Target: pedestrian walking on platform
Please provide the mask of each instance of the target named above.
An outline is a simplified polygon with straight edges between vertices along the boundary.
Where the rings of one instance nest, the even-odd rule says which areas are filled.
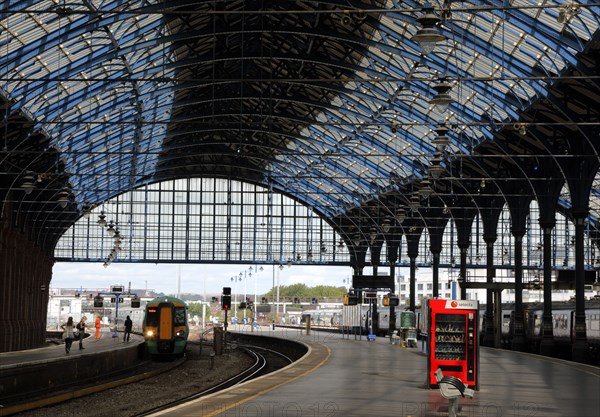
[[[125,328],[124,332],[123,341],[129,341],[130,339],[130,335],[132,331],[132,327],[133,325],[132,320],[131,320],[129,315],[128,314],[124,323]]]
[[[85,349],[83,346],[83,340],[85,336],[85,322],[88,318],[86,316],[82,316],[79,323],[78,323],[76,327],[78,331],[79,348],[80,350]]]
[[[66,354],[70,354],[70,349],[72,345],[74,337],[74,325],[73,318],[69,317],[67,322],[60,327],[64,330],[63,334],[63,338],[65,341],[65,346]]]
[[[101,328],[102,324],[101,322],[100,315],[98,314],[96,315],[95,326],[95,341],[98,341],[100,337]]]

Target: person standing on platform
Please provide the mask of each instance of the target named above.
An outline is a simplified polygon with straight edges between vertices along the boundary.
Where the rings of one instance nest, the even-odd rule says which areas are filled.
[[[132,320],[131,320],[129,315],[128,314],[124,323],[125,328],[124,332],[123,341],[129,341],[130,339],[130,335],[132,331],[132,327],[133,325]]]
[[[79,348],[80,350],[85,349],[83,346],[83,340],[85,336],[85,322],[88,318],[86,316],[82,316],[79,323],[78,323],[76,327],[78,331]]]
[[[95,326],[95,331],[96,329],[95,336],[95,341],[97,342],[100,338],[101,325],[102,325],[101,321],[100,316],[99,314],[96,315]]]
[[[74,327],[73,318],[69,317],[67,322],[60,327],[64,330],[63,334],[63,338],[65,341],[65,346],[66,354],[70,354],[70,350],[74,337],[74,333],[73,331]]]

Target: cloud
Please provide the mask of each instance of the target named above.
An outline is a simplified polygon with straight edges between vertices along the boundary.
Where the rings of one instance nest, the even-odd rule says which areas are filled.
[[[308,266],[294,265],[280,269],[271,265],[263,265],[263,270],[250,276],[249,265],[195,264],[114,263],[104,268],[102,263],[68,263],[62,262],[54,264],[53,277],[50,286],[54,288],[82,288],[84,292],[107,288],[113,285],[123,285],[127,288],[131,284],[131,289],[148,289],[170,294],[176,293],[179,285],[181,293],[219,294],[225,286],[236,288],[238,294],[245,292],[252,295],[256,289],[257,294],[263,294],[269,291],[273,285],[277,285],[277,278],[280,285],[289,285],[295,283],[304,283],[309,286],[323,285],[344,286],[343,280],[351,277],[351,268],[336,266]],[[242,271],[242,281],[232,281],[232,277],[238,278]],[[252,272],[256,271],[254,264]]]

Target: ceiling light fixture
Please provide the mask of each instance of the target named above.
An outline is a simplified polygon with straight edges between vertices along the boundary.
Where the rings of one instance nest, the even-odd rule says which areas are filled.
[[[438,84],[434,85],[433,88],[437,94],[431,99],[429,103],[434,106],[437,110],[441,112],[445,112],[453,101],[449,93],[452,88],[452,84],[448,83],[445,77],[440,77]]]
[[[63,189],[63,190],[59,192],[57,201],[61,208],[66,208],[69,202],[69,192]]]
[[[377,237],[377,229],[375,227],[371,227],[370,232],[370,239],[372,245],[375,241]]]
[[[421,181],[421,188],[419,189],[419,193],[423,198],[427,199],[433,192],[434,191],[431,186],[431,182],[429,180],[425,179],[426,180]]]
[[[107,231],[110,236],[113,236],[115,233],[115,225],[112,220],[111,220],[109,224],[108,225]]]
[[[23,178],[21,187],[24,191],[26,195],[32,194],[31,193],[35,187],[35,180],[33,176],[31,175],[25,175]]]
[[[415,20],[423,27],[417,30],[416,34],[411,37],[411,40],[419,44],[422,52],[425,55],[433,51],[437,43],[445,40],[447,38],[439,32],[437,26],[441,20],[434,12],[434,9],[431,3],[428,2],[424,4],[422,10],[423,14]]]
[[[420,205],[420,199],[418,195],[416,194],[410,198],[408,205],[410,209],[414,212],[416,212],[418,209]]]
[[[527,129],[526,131],[527,124],[525,123],[518,123],[514,125],[514,129],[518,131],[518,132],[521,136],[525,136],[527,133]]]
[[[570,22],[573,17],[578,14],[580,10],[578,6],[574,4],[564,4],[560,5],[560,9],[557,18],[557,22],[562,24],[566,24]]]
[[[432,142],[435,147],[439,153],[443,153],[446,149],[450,142],[446,135],[449,130],[446,126],[442,125],[434,130],[437,135]]]
[[[82,214],[84,218],[89,219],[89,218],[91,214],[91,207],[87,204],[82,207]]]
[[[432,158],[431,162],[432,164],[433,165],[429,166],[428,170],[430,174],[433,179],[438,179],[445,170],[441,165],[442,159],[436,156],[436,157]]]
[[[385,218],[382,223],[382,230],[384,233],[388,233],[390,231],[391,227],[391,222],[389,218]]]
[[[402,223],[405,220],[406,216],[406,212],[404,208],[399,208],[396,212],[396,219],[398,223]]]

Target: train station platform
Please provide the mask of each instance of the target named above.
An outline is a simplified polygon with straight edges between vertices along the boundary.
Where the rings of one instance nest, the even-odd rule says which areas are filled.
[[[426,355],[417,348],[406,348],[390,344],[388,338],[378,338],[374,341],[347,339],[338,334],[314,332],[306,336],[299,330],[277,329],[261,334],[302,341],[310,347],[309,354],[284,369],[201,399],[153,415],[156,416],[342,416],[346,417],[383,416],[406,417],[435,417],[448,415],[448,400],[442,398],[439,389],[429,388],[426,383]],[[460,398],[460,416],[497,416],[598,417],[600,406],[600,368],[540,356],[487,348],[480,348],[480,387],[472,399]]]
[[[122,342],[123,333],[102,332],[100,340],[96,341],[93,335],[85,338],[83,342],[84,349],[79,349],[78,341],[74,342],[68,355],[65,350],[65,346],[62,342],[35,349],[0,353],[0,406],[12,403],[31,396],[41,395],[50,388],[54,389],[73,385],[73,381],[84,383],[97,377],[109,375],[129,368],[139,360],[139,354],[145,339],[139,335],[132,334],[129,342]],[[0,408],[0,416],[4,410]]]

